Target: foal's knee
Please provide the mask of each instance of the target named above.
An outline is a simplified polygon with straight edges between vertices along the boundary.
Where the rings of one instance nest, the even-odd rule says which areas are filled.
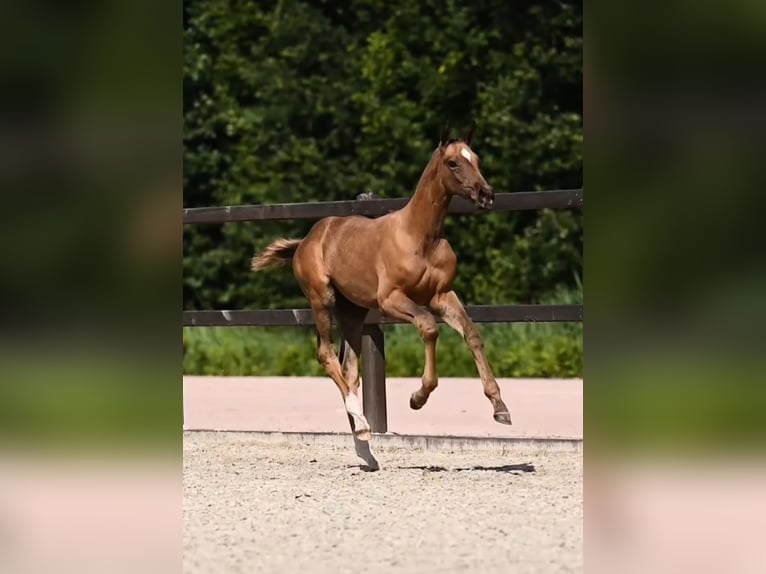
[[[474,325],[470,325],[466,330],[465,335],[465,340],[470,349],[474,350],[479,351],[483,350],[484,346],[483,340],[478,330]]]
[[[430,342],[435,341],[438,337],[438,327],[435,320],[431,317],[421,319],[417,324],[417,326],[422,338],[426,342]]]

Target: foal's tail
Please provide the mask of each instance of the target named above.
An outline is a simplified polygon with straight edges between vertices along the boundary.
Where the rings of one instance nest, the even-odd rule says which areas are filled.
[[[294,239],[286,239],[282,238],[277,240],[272,243],[258,255],[252,259],[251,269],[256,272],[269,267],[286,263],[291,259],[302,240]]]

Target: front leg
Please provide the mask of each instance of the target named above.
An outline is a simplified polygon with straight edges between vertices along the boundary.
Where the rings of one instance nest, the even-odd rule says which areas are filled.
[[[484,353],[484,345],[480,333],[468,315],[454,290],[449,292],[437,294],[428,306],[442,318],[449,326],[462,335],[474,358],[482,383],[485,395],[490,401],[494,410],[494,418],[497,422],[510,425],[511,421],[508,409],[502,400],[499,387]]]
[[[421,308],[409,298],[406,294],[399,290],[394,290],[379,299],[380,310],[390,316],[404,320],[411,323],[418,329],[425,346],[425,362],[421,387],[410,396],[410,407],[416,410],[423,407],[431,393],[439,385],[436,370],[436,346],[438,335],[438,327],[435,319],[431,313]]]

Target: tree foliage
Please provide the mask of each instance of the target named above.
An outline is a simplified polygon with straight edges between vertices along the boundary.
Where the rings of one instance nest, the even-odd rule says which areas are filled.
[[[312,1],[300,0],[186,0],[184,7],[184,207],[351,199],[368,190],[382,197],[410,196],[447,120],[454,126],[478,125],[473,147],[481,157],[483,174],[498,192],[570,188],[582,186],[582,8],[580,3],[533,1],[481,0],[476,2],[379,0]],[[582,267],[582,216],[567,212],[521,213],[448,218],[445,230],[460,264],[455,287],[467,303],[537,302],[559,288],[577,287]],[[249,270],[249,258],[277,236],[302,237],[313,222],[187,226],[184,232],[184,308],[269,308],[306,305],[289,271],[253,275]]]

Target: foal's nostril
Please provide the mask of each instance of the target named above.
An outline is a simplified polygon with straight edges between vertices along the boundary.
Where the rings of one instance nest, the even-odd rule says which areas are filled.
[[[488,187],[483,189],[480,192],[480,197],[486,202],[490,204],[493,202],[494,198],[494,193],[492,189],[493,188]]]
[[[476,196],[476,202],[480,207],[485,208],[491,207],[493,203],[494,198],[494,194],[491,187],[481,187],[478,188]]]

